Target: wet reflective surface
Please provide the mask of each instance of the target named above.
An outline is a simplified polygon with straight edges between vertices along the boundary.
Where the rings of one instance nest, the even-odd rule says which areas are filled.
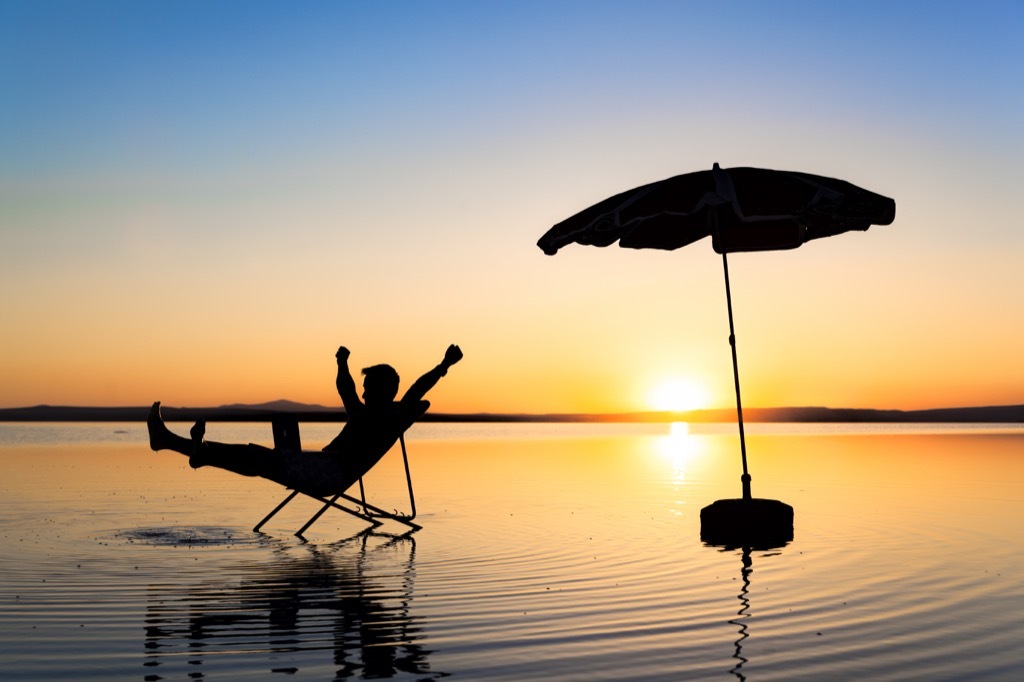
[[[1021,526],[1024,521],[1024,429],[920,429],[809,427],[757,429],[747,440],[755,495],[781,499],[795,508],[794,539],[783,547],[722,549],[701,543],[699,513],[709,502],[739,495],[737,440],[726,428],[595,425],[420,425],[410,435],[410,454],[423,530],[406,537],[360,534],[361,524],[343,515],[326,515],[307,532],[308,544],[290,535],[318,506],[299,499],[259,534],[249,529],[286,494],[274,484],[215,471],[189,469],[183,456],[147,451],[141,425],[0,425],[0,541],[0,654],[5,679],[459,679],[474,680],[891,679],[1014,679],[1024,668],[1022,609],[1024,605]],[[400,458],[389,458],[367,480],[367,492],[385,509],[402,508],[405,490]],[[260,440],[244,426],[226,426],[214,438]],[[303,441],[314,443],[319,434],[310,426]]]

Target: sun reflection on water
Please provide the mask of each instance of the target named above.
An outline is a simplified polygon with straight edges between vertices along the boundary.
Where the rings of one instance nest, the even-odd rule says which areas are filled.
[[[671,482],[677,485],[685,484],[687,469],[689,464],[704,454],[705,447],[703,441],[689,432],[689,425],[685,422],[673,422],[670,426],[669,433],[655,440],[655,451],[671,465]]]

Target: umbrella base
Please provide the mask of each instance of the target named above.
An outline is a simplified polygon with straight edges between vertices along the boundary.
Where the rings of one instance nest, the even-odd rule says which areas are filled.
[[[749,499],[726,499],[716,501],[701,510],[701,540],[707,544],[731,549],[736,548],[769,549],[780,547],[792,541],[794,535],[793,526],[794,511],[791,506],[777,500],[753,498]]]

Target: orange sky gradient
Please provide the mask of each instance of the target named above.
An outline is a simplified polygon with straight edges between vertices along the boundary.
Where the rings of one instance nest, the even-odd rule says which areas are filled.
[[[0,408],[42,404],[199,406],[284,399],[335,406],[334,353],[340,343],[351,348],[354,368],[389,361],[408,383],[440,360],[448,343],[459,343],[466,357],[430,395],[434,412],[491,413],[614,412],[651,409],[650,393],[665,378],[679,377],[704,387],[710,408],[734,404],[721,259],[706,240],[673,253],[571,246],[548,258],[534,244],[550,226],[608,195],[682,172],[743,165],[795,170],[841,178],[897,200],[896,223],[812,243],[794,251],[734,255],[729,259],[744,405],[920,408],[1023,403],[1024,274],[1019,192],[1024,180],[1024,95],[1021,89],[1024,11],[1011,3],[986,3],[929,14],[876,2],[773,10],[753,2],[729,18],[688,3],[609,4],[594,12],[588,3],[393,8],[343,3],[308,3],[301,12],[224,5],[112,5],[97,14],[73,3],[45,13],[26,3],[0,9],[4,103],[0,120]]]

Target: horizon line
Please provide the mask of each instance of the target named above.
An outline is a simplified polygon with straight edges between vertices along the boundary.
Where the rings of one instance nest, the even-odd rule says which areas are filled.
[[[787,407],[748,407],[743,410],[744,421],[757,422],[879,422],[924,421],[1012,423],[1024,421],[1024,404],[968,406],[906,410],[882,408],[836,408],[817,406]],[[735,408],[704,408],[695,410],[661,411],[656,410],[594,413],[427,413],[419,420],[425,422],[587,422],[660,423],[683,422],[737,422]],[[347,419],[344,409],[284,400],[254,404],[235,404],[210,407],[174,407],[163,405],[162,410],[166,421],[193,421],[199,417],[215,421],[269,421],[274,414],[287,414],[308,422],[342,422]],[[151,406],[58,406],[42,404],[28,407],[0,408],[0,422],[31,421],[145,421]]]

